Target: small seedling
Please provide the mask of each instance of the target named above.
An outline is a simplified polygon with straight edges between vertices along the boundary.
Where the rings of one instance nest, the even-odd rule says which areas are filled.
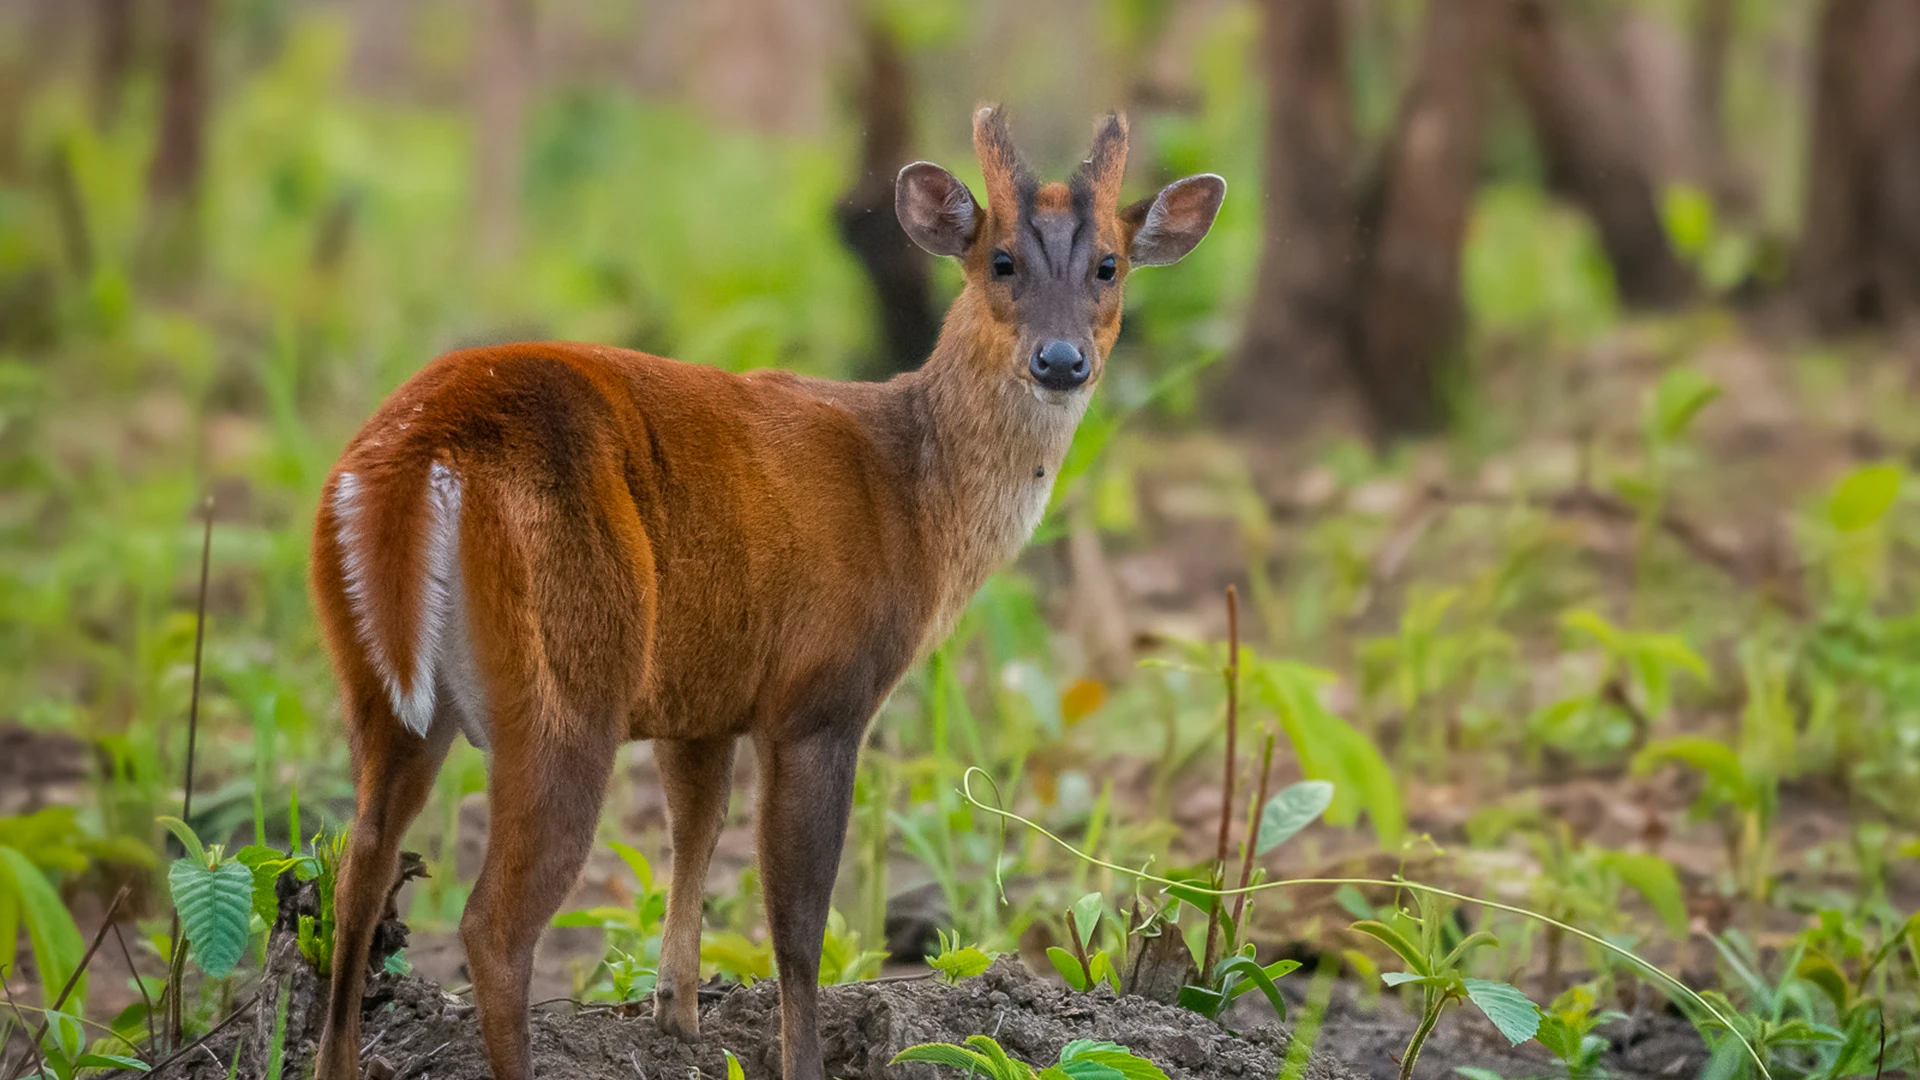
[[[927,958],[927,962],[948,984],[957,984],[961,979],[978,976],[988,969],[998,954],[985,952],[977,945],[960,945],[958,937],[950,938],[945,931],[938,931],[939,950],[936,955]]]
[[[1450,950],[1445,948],[1441,932],[1445,919],[1423,895],[1418,919],[1400,912],[1389,921],[1361,920],[1350,928],[1373,937],[1389,947],[1410,970],[1382,974],[1383,981],[1390,986],[1418,985],[1424,993],[1420,1021],[1401,1060],[1400,1080],[1411,1078],[1422,1049],[1445,1008],[1465,1000],[1474,1004],[1515,1046],[1537,1035],[1541,1020],[1540,1010],[1517,988],[1504,983],[1468,978],[1463,973],[1463,962],[1474,949],[1498,944],[1493,935],[1483,929],[1468,935]]]
[[[1104,913],[1104,898],[1099,892],[1087,893],[1066,912],[1069,936],[1074,946],[1073,953],[1054,945],[1047,948],[1046,954],[1055,969],[1072,989],[1083,993],[1104,982],[1110,986],[1116,994],[1120,992],[1120,971],[1110,955],[1105,949],[1093,949],[1092,942]]]

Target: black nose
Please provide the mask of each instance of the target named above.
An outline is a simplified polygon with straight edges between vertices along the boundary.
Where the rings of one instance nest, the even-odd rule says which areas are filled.
[[[1090,373],[1090,365],[1081,350],[1072,343],[1062,340],[1044,342],[1033,354],[1029,366],[1033,378],[1045,389],[1063,391],[1078,388],[1086,382]]]

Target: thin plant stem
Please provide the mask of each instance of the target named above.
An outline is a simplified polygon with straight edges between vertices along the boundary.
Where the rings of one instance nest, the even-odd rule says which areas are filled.
[[[0,991],[4,991],[7,1003],[19,1024],[23,1033],[29,1031],[29,1026],[11,992],[10,984],[6,978],[6,971],[0,968]],[[26,1051],[27,1059],[33,1063],[37,1073],[45,1073],[45,1067],[38,1048],[39,1038],[27,1039]],[[10,1067],[8,1074],[12,1071]]]
[[[116,921],[111,927],[133,981],[141,996],[146,1011],[145,1018],[148,1031],[148,1042],[151,1053],[158,1050],[158,1036],[154,1025],[155,1005],[147,989],[145,980],[141,977],[119,925]]]
[[[1413,1034],[1401,1062],[1399,1080],[1411,1080],[1414,1069],[1425,1042],[1436,1025],[1446,1000],[1442,998],[1427,1008],[1419,1025]]]
[[[1229,585],[1225,593],[1228,618],[1228,657],[1225,671],[1226,697],[1225,733],[1226,737],[1225,759],[1215,867],[1212,882],[1215,888],[1223,887],[1226,877],[1237,766],[1238,687],[1239,683],[1239,638],[1237,592],[1233,585]],[[1210,913],[1202,966],[1202,979],[1209,979],[1218,957],[1223,911],[1217,902]]]
[[[213,497],[209,494],[202,503],[203,525],[203,543],[196,613],[196,628],[189,710],[187,751],[183,769],[183,799],[181,820],[190,824],[194,784],[194,769],[197,740],[198,710],[202,680],[205,623],[209,580],[211,536],[214,505]],[[184,1019],[182,1001],[186,947],[181,937],[181,923],[176,909],[171,920],[172,955],[170,960],[168,986],[164,996],[167,1006],[167,1027],[171,1044],[177,1046],[184,1037]]]
[[[1259,784],[1256,799],[1251,803],[1243,848],[1243,858],[1238,884],[1241,891],[1235,899],[1233,923],[1237,930],[1244,927],[1242,921],[1249,895],[1246,891],[1251,881],[1260,818],[1268,797],[1271,777],[1271,766],[1276,743],[1276,736],[1270,731],[1264,743]],[[1235,943],[1229,942],[1229,952]]]
[[[1354,885],[1401,889],[1475,905],[1534,920],[1577,937],[1619,957],[1705,1013],[1742,1043],[1761,1076],[1771,1080],[1772,1074],[1755,1046],[1735,1028],[1730,1018],[1679,979],[1627,949],[1603,937],[1526,908],[1477,897],[1410,880],[1398,875],[1392,880],[1372,878],[1300,878],[1273,880],[1235,889],[1206,889],[1149,873],[1145,865],[1137,868],[1114,863],[1084,852],[1036,822],[997,804],[985,803],[970,788],[977,774],[998,793],[989,775],[979,766],[970,766],[963,775],[961,795],[969,804],[1001,820],[1002,841],[1007,820],[1023,825],[1075,857],[1096,866],[1166,888],[1181,888],[1190,893],[1221,898],[1288,887]]]

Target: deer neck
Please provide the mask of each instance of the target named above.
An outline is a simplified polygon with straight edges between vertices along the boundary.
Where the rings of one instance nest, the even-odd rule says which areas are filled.
[[[917,371],[894,382],[914,403],[902,413],[911,419],[918,489],[912,494],[934,575],[935,634],[942,635],[988,575],[1017,556],[1042,518],[1058,472],[1090,396],[1083,391],[1063,405],[1041,400],[1012,358],[1013,338],[989,318],[982,302],[968,289],[953,305],[931,358]]]

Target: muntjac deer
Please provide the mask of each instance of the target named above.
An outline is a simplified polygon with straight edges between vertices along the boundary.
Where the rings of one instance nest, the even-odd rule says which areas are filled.
[[[981,109],[973,125],[987,208],[950,172],[921,161],[897,177],[896,216],[920,248],[963,261],[965,283],[924,366],[880,384],[841,383],[773,371],[737,374],[613,348],[557,343],[488,347],[441,356],[393,393],[347,448],[323,490],[312,549],[311,587],[337,672],[355,772],[357,810],[336,891],[336,942],[317,1080],[354,1080],[369,943],[397,867],[397,847],[458,731],[490,752],[490,834],[483,867],[461,921],[484,1047],[496,1080],[530,1078],[528,989],[535,944],[587,858],[619,745],[652,739],[670,818],[672,874],[655,999],[658,1026],[695,1040],[703,883],[729,799],[734,740],[752,738],[758,765],[758,851],[781,992],[782,1063],[785,1080],[821,1078],[816,985],[829,899],[850,811],[858,749],[871,718],[918,653],[940,638],[987,575],[1017,554],[1042,516],[1055,475],[1121,327],[1123,285],[1131,267],[1176,262],[1207,234],[1226,190],[1219,176],[1188,177],[1129,207],[1118,202],[1128,142],[1120,116],[1101,122],[1089,158],[1067,182],[1039,183],[1018,154],[998,110]]]

